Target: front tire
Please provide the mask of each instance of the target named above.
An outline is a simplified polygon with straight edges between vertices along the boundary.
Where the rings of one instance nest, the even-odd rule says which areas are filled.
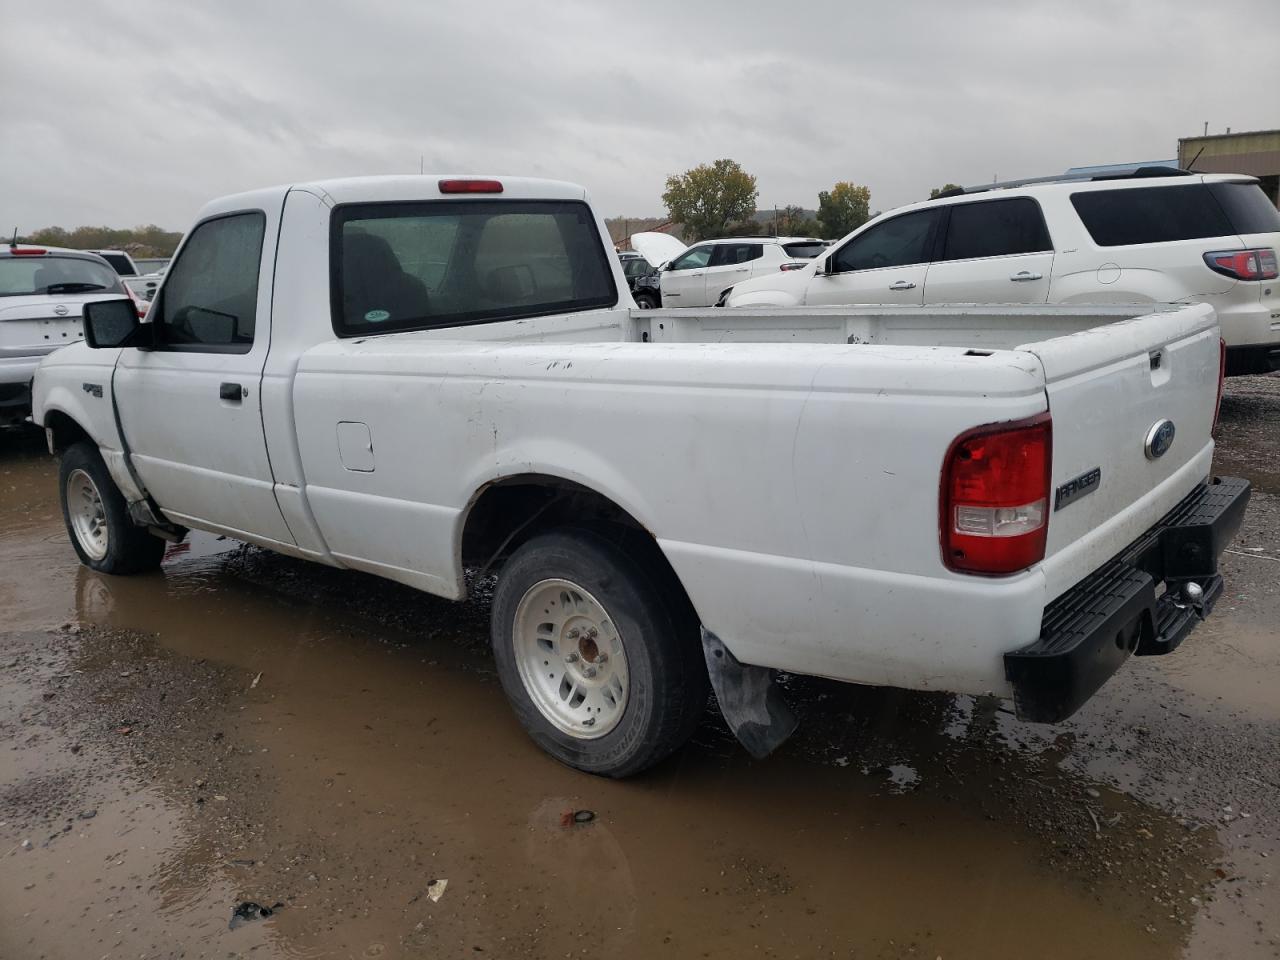
[[[597,530],[575,528],[535,536],[516,550],[504,567],[493,599],[491,633],[500,680],[522,726],[545,751],[567,765],[588,773],[620,778],[638,773],[668,756],[688,739],[707,705],[708,682],[695,622],[673,577],[661,564],[651,544],[626,544]]]
[[[635,297],[635,303],[639,309],[656,309],[658,305],[656,298],[648,294],[640,294]]]
[[[96,447],[86,442],[78,442],[67,448],[62,454],[59,470],[60,497],[63,516],[70,540],[81,562],[90,568],[103,573],[120,575],[139,573],[155,569],[159,566],[165,550],[165,542],[132,523],[124,497],[112,479]]]

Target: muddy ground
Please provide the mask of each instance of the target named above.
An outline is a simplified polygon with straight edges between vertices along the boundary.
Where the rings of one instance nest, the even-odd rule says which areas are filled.
[[[766,762],[749,759],[710,710],[690,747],[650,774],[622,784],[559,767],[529,743],[506,708],[487,647],[487,591],[460,607],[361,575],[327,570],[200,534],[170,550],[161,573],[130,579],[100,577],[77,565],[56,510],[55,467],[37,434],[0,434],[0,958],[235,957],[985,957],[1259,958],[1280,956],[1280,404],[1280,377],[1229,381],[1217,471],[1250,476],[1256,491],[1243,529],[1223,562],[1229,586],[1215,614],[1174,656],[1131,661],[1074,719],[1056,728],[1019,724],[1001,702],[787,680],[803,718],[802,734]],[[566,812],[592,810],[593,821],[564,826]]]

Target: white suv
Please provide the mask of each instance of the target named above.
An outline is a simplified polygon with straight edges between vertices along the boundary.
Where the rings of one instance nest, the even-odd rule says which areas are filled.
[[[709,240],[696,244],[673,258],[661,270],[661,294],[663,307],[703,307],[713,305],[724,288],[740,281],[801,269],[827,248],[821,239],[796,237],[744,237]]]
[[[960,190],[883,214],[833,245],[829,253],[798,271],[768,275],[717,290],[715,302],[729,307],[863,304],[1208,302],[1216,309],[1228,349],[1227,374],[1259,373],[1280,369],[1280,286],[1276,252],[1280,245],[1280,214],[1253,177],[1198,174],[1166,168],[1141,168],[1125,175],[1077,179],[1062,177]]]

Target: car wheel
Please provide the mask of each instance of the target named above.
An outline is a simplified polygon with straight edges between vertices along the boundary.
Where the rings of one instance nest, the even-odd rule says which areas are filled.
[[[491,632],[499,678],[522,726],[545,751],[563,763],[589,773],[619,778],[635,774],[667,757],[688,739],[707,703],[708,682],[696,624],[673,577],[659,562],[652,544],[631,544],[593,529],[574,528],[536,536],[518,548],[505,565],[493,597]]]
[[[86,442],[72,444],[62,455],[59,471],[60,497],[64,521],[73,546],[81,562],[92,569],[109,574],[132,574],[155,569],[159,566],[166,546],[165,542],[132,523],[124,497],[112,479],[96,447]]]
[[[656,309],[658,305],[656,301],[651,295],[642,294],[635,297],[636,306],[640,309]]]

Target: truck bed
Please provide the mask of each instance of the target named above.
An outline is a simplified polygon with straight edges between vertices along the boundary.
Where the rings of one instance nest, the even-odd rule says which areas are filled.
[[[977,304],[944,306],[782,307],[637,310],[632,313],[638,339],[651,342],[726,342],[837,343],[885,345],[959,347],[979,349],[1019,349],[1021,345],[1085,331],[1100,326],[1155,314],[1176,314],[1189,308],[1172,305],[1042,305],[1038,306]]]

